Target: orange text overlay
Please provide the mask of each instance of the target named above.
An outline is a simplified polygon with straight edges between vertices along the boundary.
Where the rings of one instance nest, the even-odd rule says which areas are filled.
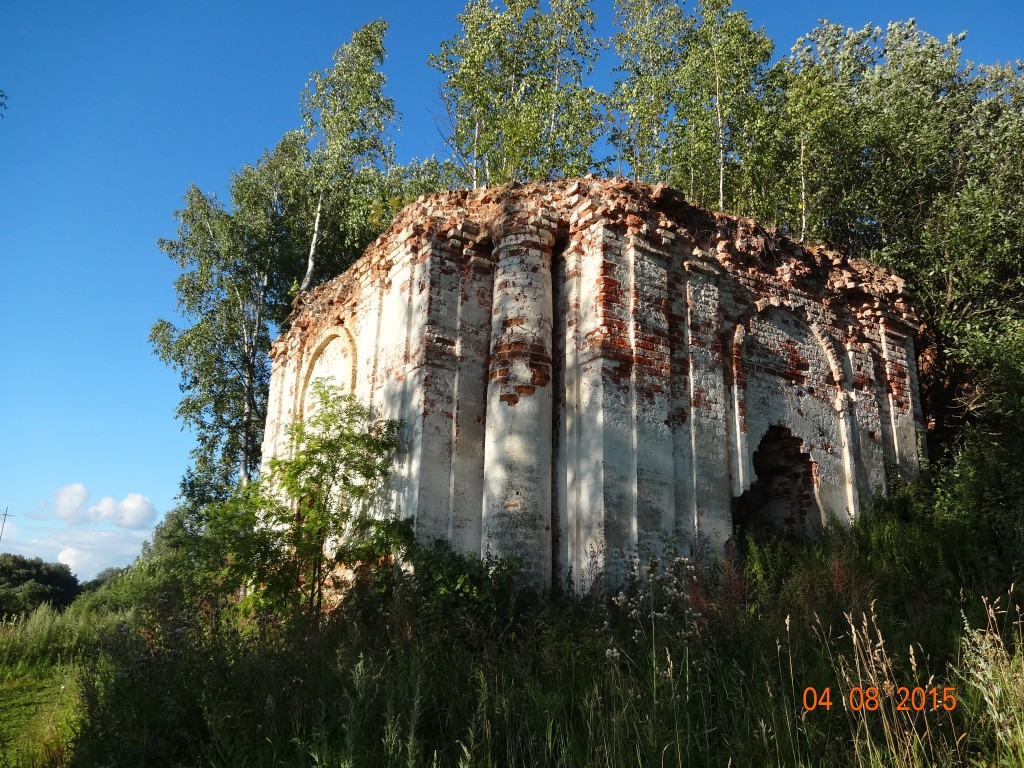
[[[853,687],[846,694],[844,703],[851,711],[877,711],[882,704],[883,698],[888,698],[896,711],[951,711],[957,707],[956,691],[954,687],[937,688],[909,687],[900,686],[892,689],[892,693],[887,695],[876,686],[864,687]],[[813,687],[806,687],[803,693],[803,707],[808,712],[820,709],[831,710],[833,703],[831,687],[826,687],[820,690]]]

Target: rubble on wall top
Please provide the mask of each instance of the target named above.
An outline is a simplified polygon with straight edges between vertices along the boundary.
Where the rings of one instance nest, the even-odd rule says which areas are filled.
[[[681,193],[664,184],[649,185],[621,178],[588,177],[541,182],[524,182],[467,190],[454,190],[421,197],[398,213],[391,227],[368,247],[364,256],[342,276],[296,299],[294,316],[304,306],[307,312],[338,291],[328,288],[339,281],[348,283],[375,274],[386,274],[394,260],[413,245],[422,246],[431,242],[457,240],[470,244],[496,239],[511,228],[525,225],[549,230],[563,242],[575,233],[601,224],[651,250],[706,263],[733,273],[763,279],[784,288],[819,296],[827,303],[862,305],[914,325],[904,280],[871,264],[823,247],[801,244],[748,218],[712,211],[686,201]]]

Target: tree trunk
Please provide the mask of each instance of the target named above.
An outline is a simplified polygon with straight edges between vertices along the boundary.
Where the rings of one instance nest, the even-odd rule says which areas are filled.
[[[236,293],[239,304],[239,313],[242,318],[243,346],[244,357],[242,364],[243,396],[244,400],[241,424],[241,443],[240,482],[243,486],[248,484],[257,471],[260,459],[261,448],[257,439],[258,433],[262,426],[262,420],[256,412],[256,372],[258,363],[260,331],[263,326],[263,319],[269,275],[263,274],[260,279],[260,287],[251,319],[246,319],[246,312],[240,296]]]
[[[477,116],[474,123],[473,144],[472,182],[473,188],[475,189],[479,188],[479,174],[478,170],[479,166],[478,142],[479,138],[479,116]]]
[[[806,133],[801,133],[800,144],[800,169],[801,191],[801,228],[800,241],[805,243],[807,231],[807,212],[806,189],[805,152],[806,137]]]
[[[716,92],[715,105],[719,150],[719,198],[718,207],[720,211],[724,211],[724,177],[725,143],[724,121],[721,103],[722,99],[721,80],[717,49],[712,45],[713,64],[715,71],[715,78]]]
[[[250,463],[250,431],[252,427],[252,399],[250,395],[252,387],[252,379],[251,372],[247,370],[243,382],[245,399],[241,425],[242,433],[242,457],[240,469],[240,485],[245,486],[249,483],[251,470]]]
[[[318,243],[320,225],[322,210],[324,202],[324,192],[321,191],[318,198],[314,224],[314,229],[311,240],[307,263],[307,268],[302,282],[299,289],[300,294],[308,291],[311,286],[315,265],[315,256]]]

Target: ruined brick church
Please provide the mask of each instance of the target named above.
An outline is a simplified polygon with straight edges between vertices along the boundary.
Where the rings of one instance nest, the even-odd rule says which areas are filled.
[[[542,587],[571,580],[582,589],[602,573],[619,574],[626,556],[662,551],[665,540],[687,549],[727,547],[741,535],[812,534],[830,519],[850,522],[873,494],[884,491],[893,471],[908,475],[918,471],[921,419],[913,343],[916,325],[901,279],[831,251],[804,247],[751,222],[701,209],[667,187],[589,178],[437,194],[409,206],[351,269],[297,301],[289,331],[275,342],[264,460],[286,449],[284,426],[315,408],[310,382],[327,377],[386,417],[404,423],[405,448],[394,475],[393,512],[414,518],[418,539],[444,539],[458,551],[519,557],[527,580]]]

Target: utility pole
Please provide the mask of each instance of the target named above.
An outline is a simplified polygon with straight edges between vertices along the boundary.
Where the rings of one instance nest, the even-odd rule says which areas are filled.
[[[2,537],[8,515],[8,509],[10,508],[5,508],[2,521],[0,521],[0,541],[2,541]]]

